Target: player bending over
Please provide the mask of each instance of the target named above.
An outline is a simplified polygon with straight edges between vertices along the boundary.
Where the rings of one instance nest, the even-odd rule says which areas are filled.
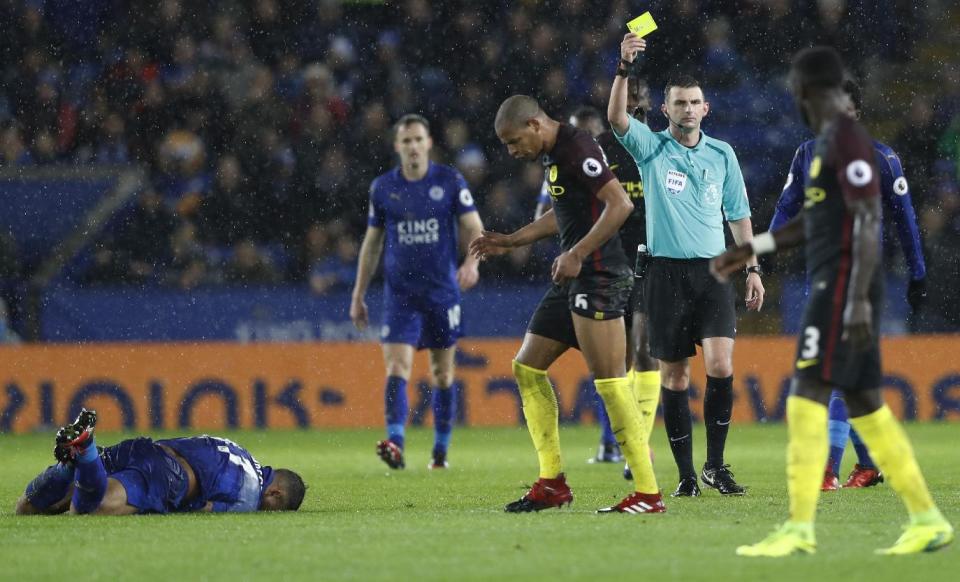
[[[634,278],[616,233],[634,208],[623,188],[609,168],[599,144],[586,132],[551,119],[531,96],[515,95],[502,102],[495,119],[495,133],[513,157],[532,161],[542,157],[554,207],[532,223],[509,235],[484,231],[483,235],[471,243],[471,252],[479,258],[502,253],[559,233],[563,251],[554,261],[551,274],[554,284],[545,294],[532,317],[513,366],[527,425],[539,458],[539,478],[527,494],[504,507],[507,512],[530,512],[571,503],[574,498],[562,470],[558,429],[558,403],[546,372],[550,365],[571,347],[580,349],[593,376],[619,444],[635,476],[635,492],[616,505],[599,510],[603,513],[657,513],[665,511],[650,461],[647,434],[625,367],[626,345],[623,317]]]
[[[306,488],[300,476],[291,470],[262,466],[244,449],[228,439],[206,436],[153,441],[143,437],[129,440],[98,450],[94,438],[96,411],[82,410],[76,421],[58,430],[54,452],[58,463],[49,467],[30,482],[16,506],[16,514],[57,514],[69,511],[75,514],[120,515],[201,511],[234,512],[297,510],[301,505]]]
[[[853,425],[908,510],[910,522],[893,546],[878,552],[885,554],[908,554],[939,549],[952,541],[955,533],[933,501],[906,434],[884,402],[880,388],[882,376],[878,333],[883,292],[883,272],[877,268],[880,255],[881,200],[873,142],[865,129],[850,114],[850,97],[843,90],[844,69],[838,53],[828,46],[802,50],[793,59],[790,75],[791,90],[806,122],[818,135],[806,182],[804,212],[775,233],[764,233],[749,243],[733,247],[712,261],[711,270],[721,278],[740,268],[750,257],[806,243],[806,266],[812,289],[805,311],[792,388],[787,404],[788,443],[787,468],[789,520],[762,542],[737,548],[738,555],[773,557],[815,552],[814,519],[824,465],[828,455],[827,408],[832,389],[842,389]]]

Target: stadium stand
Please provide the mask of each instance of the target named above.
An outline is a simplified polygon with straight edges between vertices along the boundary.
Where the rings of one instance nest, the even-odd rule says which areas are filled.
[[[140,296],[150,314],[149,297],[199,289],[224,296],[262,286],[307,289],[328,305],[344,304],[351,255],[364,226],[368,182],[393,163],[388,137],[392,122],[405,112],[420,111],[435,124],[436,160],[456,165],[468,178],[487,226],[509,230],[532,216],[540,173],[507,158],[492,131],[493,112],[504,94],[536,94],[553,115],[564,117],[582,104],[603,108],[625,20],[638,6],[619,0],[598,7],[586,1],[436,3],[420,0],[390,3],[325,0],[245,0],[227,3],[149,0],[133,11],[117,0],[0,0],[0,21],[14,23],[0,39],[0,176],[2,187],[0,298],[9,304],[14,330],[32,340],[65,340],[64,333],[34,320],[30,312],[50,305],[52,321],[63,320],[65,298]],[[757,227],[766,227],[795,147],[807,137],[783,84],[787,56],[810,43],[835,43],[864,85],[869,128],[901,154],[925,234],[932,299],[922,317],[908,319],[903,301],[891,295],[892,330],[939,332],[960,330],[960,316],[953,307],[960,298],[960,197],[960,74],[956,31],[960,10],[950,2],[911,3],[892,0],[837,0],[813,3],[788,0],[659,0],[645,4],[672,32],[652,39],[645,70],[657,102],[667,74],[681,68],[702,77],[712,109],[705,131],[732,144],[740,156]],[[76,174],[120,167],[142,168],[145,182],[72,255],[58,259],[63,268],[32,296],[30,284],[48,252],[86,223],[82,219],[111,186]],[[486,266],[484,280],[521,285],[542,277],[554,247],[542,244],[531,253],[501,258]],[[791,312],[771,312],[744,318],[743,329],[768,333],[790,328]],[[894,285],[904,277],[895,245],[888,245]],[[770,278],[793,298],[802,280]],[[52,172],[41,186],[23,177],[40,170]]]

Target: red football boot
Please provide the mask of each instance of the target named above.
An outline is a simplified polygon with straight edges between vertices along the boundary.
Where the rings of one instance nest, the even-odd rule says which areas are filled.
[[[598,509],[596,513],[626,513],[630,514],[653,513],[661,513],[666,512],[666,508],[663,502],[661,493],[649,494],[634,492],[625,498],[616,505],[609,507]]]
[[[556,478],[550,479],[542,478],[538,479],[524,496],[518,500],[507,504],[503,510],[512,513],[518,513],[538,511],[554,507],[560,508],[564,505],[570,505],[573,500],[573,495],[565,480],[565,476],[562,472]]]
[[[846,488],[858,488],[871,487],[883,482],[884,479],[882,474],[877,468],[869,468],[856,464],[843,487]]]
[[[828,491],[835,491],[839,489],[839,483],[837,475],[836,475],[829,470],[825,471],[823,481],[821,487],[821,491],[825,492]]]
[[[378,457],[388,465],[392,469],[401,469],[405,468],[405,464],[402,450],[395,442],[388,440],[382,440],[377,443],[376,450]]]

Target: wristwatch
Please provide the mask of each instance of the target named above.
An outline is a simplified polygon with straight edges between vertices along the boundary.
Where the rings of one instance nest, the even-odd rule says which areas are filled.
[[[755,273],[759,276],[762,276],[763,274],[761,267],[758,265],[753,265],[755,266],[750,266],[746,268],[746,272],[748,276],[751,273]]]

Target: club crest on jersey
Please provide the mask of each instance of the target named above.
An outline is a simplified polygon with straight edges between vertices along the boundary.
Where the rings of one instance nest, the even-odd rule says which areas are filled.
[[[714,183],[709,183],[706,187],[704,193],[704,202],[709,206],[714,206],[719,202],[720,198],[720,189],[718,184]]]
[[[585,174],[590,177],[598,177],[602,172],[603,167],[599,161],[591,157],[589,157],[584,160],[582,165],[582,169]]]
[[[667,172],[665,184],[666,188],[671,194],[678,195],[684,190],[688,176],[685,173],[674,170],[668,170]]]
[[[475,203],[471,193],[468,189],[464,188],[459,191],[459,197],[461,205],[466,206],[471,206]]]
[[[428,193],[430,198],[435,201],[439,201],[443,199],[445,193],[443,188],[439,186],[434,186],[429,189]]]

